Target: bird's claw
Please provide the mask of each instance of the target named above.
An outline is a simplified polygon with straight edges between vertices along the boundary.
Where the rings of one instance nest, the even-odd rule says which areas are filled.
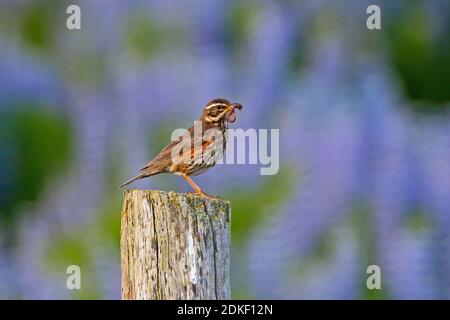
[[[197,195],[203,198],[210,199],[219,199],[219,197],[217,196],[207,194],[203,192],[188,192],[188,194]]]

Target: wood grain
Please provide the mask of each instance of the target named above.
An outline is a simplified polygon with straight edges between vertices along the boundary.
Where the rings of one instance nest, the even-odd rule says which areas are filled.
[[[229,267],[230,237],[230,224],[231,210],[228,202],[220,199],[205,199],[196,195],[150,190],[128,190],[125,192],[121,220],[121,259],[122,281],[122,299],[230,299]]]

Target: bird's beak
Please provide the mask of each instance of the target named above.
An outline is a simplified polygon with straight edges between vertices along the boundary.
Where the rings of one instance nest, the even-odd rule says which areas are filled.
[[[228,122],[232,122],[231,123],[235,122],[236,118],[235,110],[236,108],[240,110],[242,109],[242,105],[238,103],[232,103],[227,109],[227,118]]]

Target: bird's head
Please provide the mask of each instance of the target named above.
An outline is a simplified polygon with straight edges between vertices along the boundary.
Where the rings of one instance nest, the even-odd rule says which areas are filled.
[[[219,124],[225,121],[233,123],[236,119],[235,109],[242,110],[242,105],[238,103],[232,103],[228,100],[221,98],[217,98],[219,99],[214,99],[207,103],[202,113],[201,120],[211,125]]]

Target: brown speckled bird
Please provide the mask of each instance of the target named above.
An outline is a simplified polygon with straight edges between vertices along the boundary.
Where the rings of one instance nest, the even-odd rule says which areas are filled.
[[[202,191],[202,189],[189,177],[200,174],[212,167],[222,157],[226,147],[228,123],[236,121],[235,109],[242,109],[242,105],[238,103],[234,103],[222,98],[210,100],[205,107],[199,120],[201,125],[201,132],[204,134],[200,138],[195,136],[194,125],[188,129],[190,137],[181,137],[177,140],[172,142],[162,149],[157,156],[146,165],[140,169],[140,174],[124,183],[121,188],[139,179],[162,173],[170,173],[182,176],[192,187],[198,194],[204,197],[211,197]],[[179,150],[188,150],[188,152],[179,152]],[[175,159],[174,154],[180,157]]]

